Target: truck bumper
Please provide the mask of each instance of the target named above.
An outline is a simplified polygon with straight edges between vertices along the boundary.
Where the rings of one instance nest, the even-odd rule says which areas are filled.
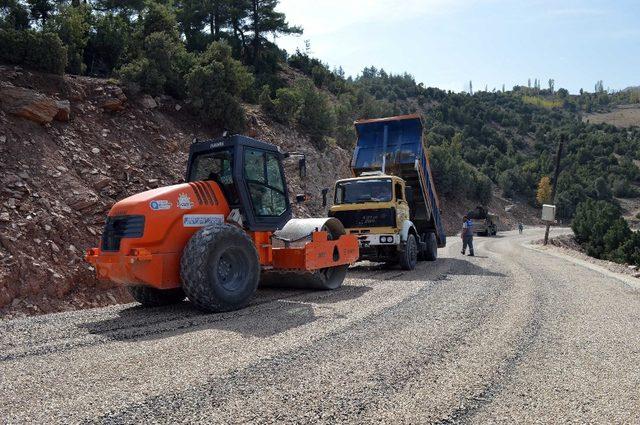
[[[358,241],[361,248],[371,247],[372,246],[391,246],[400,244],[400,235],[396,234],[368,234],[364,235],[358,235]]]

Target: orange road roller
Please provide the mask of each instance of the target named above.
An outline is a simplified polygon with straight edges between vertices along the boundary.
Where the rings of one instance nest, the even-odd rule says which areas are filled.
[[[99,248],[92,248],[87,251],[86,260],[93,265],[99,279],[108,280],[127,287],[134,298],[144,306],[158,306],[181,302],[186,296],[197,308],[210,312],[220,312],[238,309],[247,305],[260,283],[266,285],[327,290],[339,288],[346,276],[348,266],[357,260],[360,255],[356,235],[348,235],[340,221],[334,218],[293,219],[282,162],[287,157],[274,146],[239,134],[214,140],[192,143],[190,150],[185,183],[146,191],[117,202],[109,212]]]

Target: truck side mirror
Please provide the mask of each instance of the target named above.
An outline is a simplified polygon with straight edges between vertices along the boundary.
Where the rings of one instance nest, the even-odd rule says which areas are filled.
[[[306,166],[306,158],[304,155],[298,162],[299,174],[301,179],[305,178],[307,173]]]
[[[327,195],[329,190],[328,188],[324,188],[321,190],[322,198],[322,206],[325,207],[327,206]]]
[[[413,195],[414,195],[412,186],[405,186],[405,197],[408,204],[413,204]]]

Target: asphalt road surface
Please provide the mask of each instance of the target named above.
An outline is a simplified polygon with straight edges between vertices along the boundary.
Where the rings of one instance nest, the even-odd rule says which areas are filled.
[[[250,307],[233,313],[203,315],[185,303],[172,308],[142,309],[135,304],[0,322],[0,423],[195,423],[347,423],[640,423],[640,286],[553,255],[527,248],[524,242],[541,237],[540,229],[530,229],[521,236],[511,231],[494,238],[476,238],[476,258],[460,256],[460,238],[452,237],[436,263],[422,263],[412,272],[355,266],[341,290],[325,292],[261,290]]]

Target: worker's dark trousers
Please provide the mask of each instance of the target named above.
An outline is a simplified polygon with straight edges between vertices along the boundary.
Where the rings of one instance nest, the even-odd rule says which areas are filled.
[[[474,254],[473,243],[473,236],[464,236],[463,239],[463,245],[462,252],[463,254],[466,252],[467,246],[469,249],[469,253],[473,255]]]

